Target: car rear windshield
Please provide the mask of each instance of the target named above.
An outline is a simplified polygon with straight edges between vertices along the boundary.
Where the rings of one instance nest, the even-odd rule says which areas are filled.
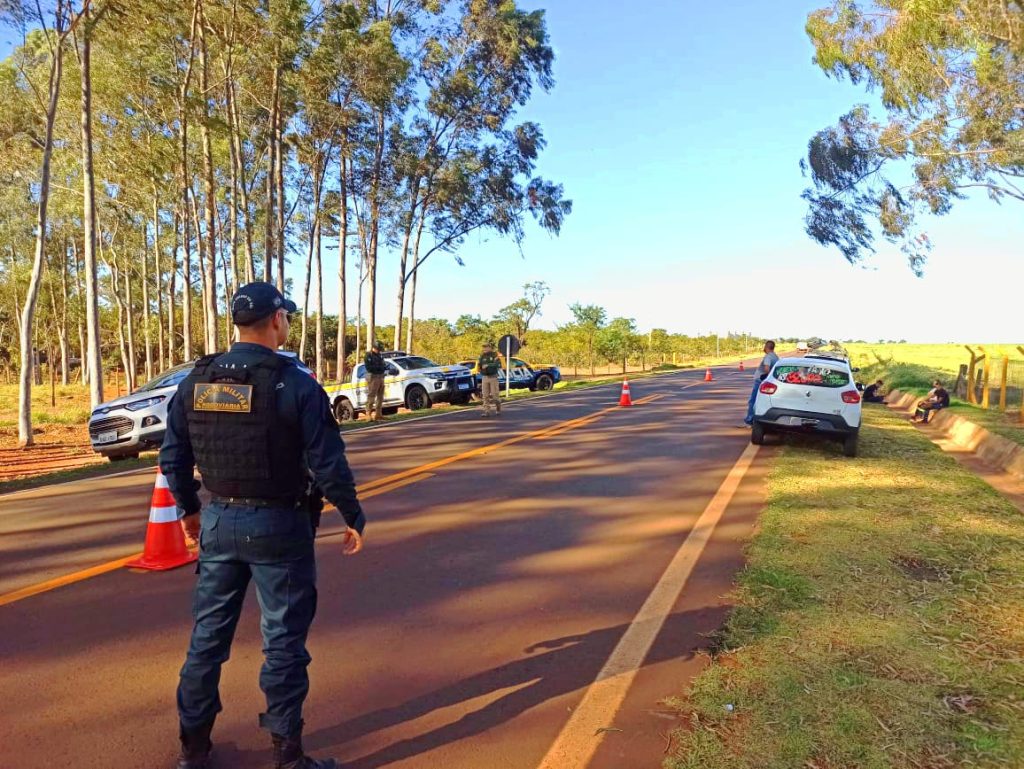
[[[849,373],[841,368],[833,367],[820,363],[793,365],[777,365],[773,374],[778,381],[790,384],[839,388],[849,384],[850,380]]]

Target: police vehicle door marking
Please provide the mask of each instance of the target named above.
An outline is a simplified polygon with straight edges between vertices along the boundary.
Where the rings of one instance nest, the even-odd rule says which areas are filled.
[[[194,390],[194,407],[195,411],[218,412],[251,413],[252,409],[251,399],[253,386],[240,384],[197,383]]]

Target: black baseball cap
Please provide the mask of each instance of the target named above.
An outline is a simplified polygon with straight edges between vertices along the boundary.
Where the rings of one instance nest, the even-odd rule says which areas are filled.
[[[246,326],[265,318],[280,309],[284,309],[287,313],[294,313],[297,309],[295,303],[285,298],[273,284],[265,282],[252,282],[238,289],[232,299],[231,307],[232,319],[235,325]]]

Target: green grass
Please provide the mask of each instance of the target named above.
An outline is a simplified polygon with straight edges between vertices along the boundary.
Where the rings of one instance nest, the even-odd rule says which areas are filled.
[[[676,735],[666,769],[862,769],[1024,766],[1024,516],[1004,498],[944,454],[898,416],[880,408],[866,409],[859,459],[845,460],[834,445],[787,444],[769,478],[769,500],[734,597],[738,604],[717,641],[714,662],[675,703],[686,725]]]
[[[148,454],[144,454],[137,459],[128,459],[85,466],[73,469],[56,471],[39,475],[29,478],[23,478],[6,481],[0,481],[0,494],[41,487],[51,484],[97,477],[141,468],[156,467],[157,453],[153,452]]]

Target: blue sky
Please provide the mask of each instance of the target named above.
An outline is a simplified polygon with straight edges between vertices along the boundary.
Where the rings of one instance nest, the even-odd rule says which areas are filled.
[[[642,328],[659,327],[688,333],[745,330],[764,335],[899,338],[921,341],[1020,341],[1019,300],[1024,274],[1020,258],[1024,219],[1017,205],[965,200],[951,215],[926,223],[936,245],[925,279],[913,278],[898,250],[884,244],[867,268],[849,266],[838,252],[817,247],[803,232],[804,205],[798,196],[805,185],[798,166],[809,138],[856,103],[870,101],[863,90],[827,79],[811,62],[812,48],[803,31],[806,14],[826,1],[691,3],[666,1],[624,4],[617,0],[556,0],[524,3],[528,8],[546,8],[549,29],[557,54],[554,92],[536,97],[524,115],[542,124],[549,142],[541,173],[563,183],[576,208],[557,240],[532,230],[521,258],[513,246],[493,240],[468,242],[461,252],[465,268],[441,254],[423,269],[417,315],[453,317],[465,312],[487,315],[516,297],[523,282],[544,279],[553,288],[539,325],[548,327],[569,320],[568,305],[575,301],[602,304],[613,315],[633,316]],[[393,318],[392,276],[385,266],[383,306]]]
[[[563,183],[575,209],[557,239],[531,227],[521,255],[512,244],[495,238],[471,238],[461,250],[462,268],[447,254],[436,254],[422,269],[416,316],[490,315],[519,296],[523,283],[543,279],[552,289],[537,325],[550,328],[570,320],[569,303],[600,303],[612,316],[634,317],[642,330],[657,326],[684,333],[749,331],[755,334],[928,341],[1021,342],[1019,302],[1024,281],[1024,218],[1019,204],[996,205],[983,198],[960,202],[951,215],[925,222],[935,247],[924,279],[914,278],[898,250],[881,242],[878,255],[862,268],[848,265],[837,251],[817,247],[803,232],[802,178],[798,166],[809,138],[857,103],[872,100],[862,89],[827,79],[811,62],[812,49],[802,29],[808,12],[830,0],[791,0],[782,4],[737,0],[726,5],[655,0],[630,5],[617,0],[520,0],[524,8],[544,8],[556,54],[554,91],[536,96],[521,116],[541,123],[549,143],[540,165],[542,175]],[[381,260],[378,322],[394,322],[397,259],[390,254]],[[325,254],[326,310],[336,312],[336,250]],[[354,316],[355,290],[348,298]],[[298,263],[288,273],[299,278]]]

